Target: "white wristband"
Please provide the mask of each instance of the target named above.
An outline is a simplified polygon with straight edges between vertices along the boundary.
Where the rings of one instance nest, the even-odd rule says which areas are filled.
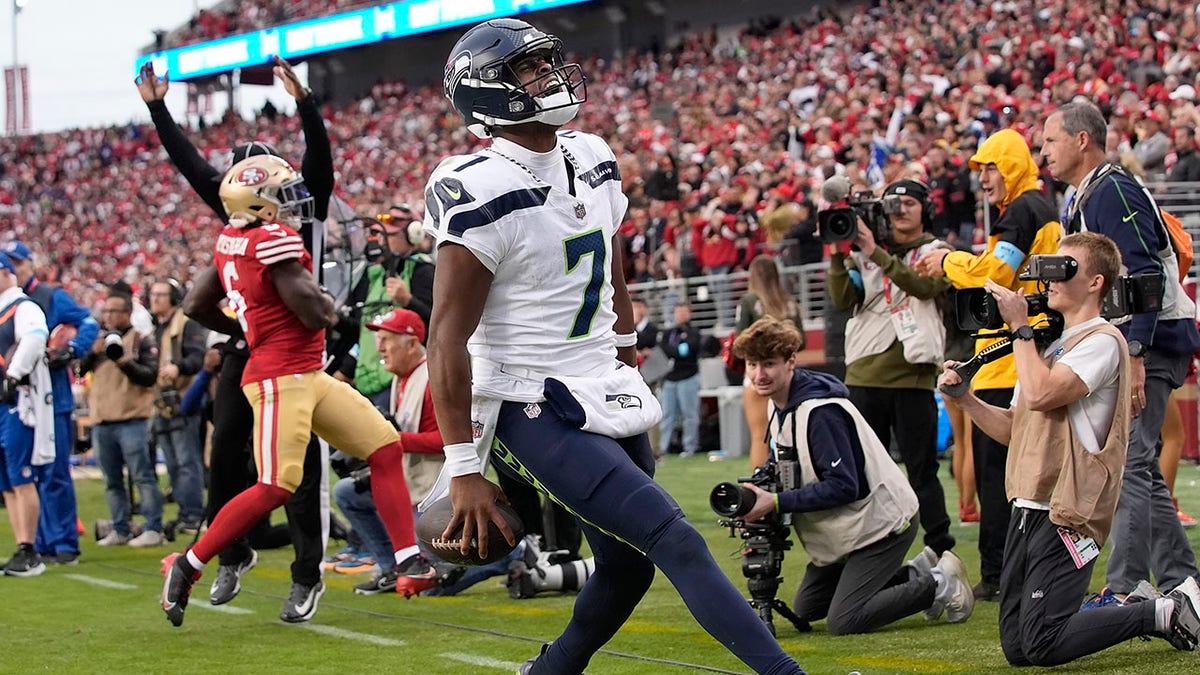
[[[446,467],[451,477],[456,477],[480,472],[480,461],[473,442],[445,445],[443,449],[446,459]]]
[[[637,346],[637,335],[635,331],[630,333],[622,334],[616,334],[615,339],[616,347],[620,348]]]

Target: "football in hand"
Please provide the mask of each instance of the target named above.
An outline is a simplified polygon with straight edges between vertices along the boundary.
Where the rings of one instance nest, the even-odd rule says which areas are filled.
[[[472,538],[468,555],[461,554],[462,524],[457,527],[450,538],[446,539],[442,535],[453,516],[453,507],[450,498],[444,498],[434,502],[427,510],[421,513],[416,523],[416,534],[423,547],[446,562],[461,565],[483,565],[502,560],[515,548],[509,544],[495,523],[489,523],[487,531],[487,557],[480,557],[476,539]],[[508,524],[514,536],[514,541],[519,542],[524,535],[523,523],[515,510],[506,503],[496,502],[496,509]]]
[[[68,324],[58,324],[50,334],[46,346],[47,351],[55,351],[65,349],[69,346],[71,341],[77,336],[78,332],[77,328]]]

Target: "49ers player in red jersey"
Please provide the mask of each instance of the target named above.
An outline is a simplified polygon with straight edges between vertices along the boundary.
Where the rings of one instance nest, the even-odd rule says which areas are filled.
[[[298,233],[289,224],[309,198],[302,176],[280,157],[259,154],[235,164],[224,177],[219,194],[229,216],[229,225],[220,233],[213,257],[217,275],[201,275],[202,283],[192,291],[214,300],[226,296],[246,337],[251,354],[242,379],[242,388],[254,411],[254,453],[260,480],[221,508],[205,535],[167,567],[161,601],[164,611],[175,626],[181,625],[192,585],[207,562],[289,498],[301,481],[305,449],[312,431],[336,447],[370,463],[375,502],[395,547],[399,573],[398,592],[409,594],[436,586],[434,568],[417,552],[411,503],[402,467],[402,449],[397,430],[362,396],[321,369],[325,330],[337,320],[333,300],[319,288],[312,274],[312,261]],[[216,301],[207,304],[215,315],[196,316],[207,325],[222,324]],[[315,603],[324,589],[323,582],[315,588],[311,601]]]

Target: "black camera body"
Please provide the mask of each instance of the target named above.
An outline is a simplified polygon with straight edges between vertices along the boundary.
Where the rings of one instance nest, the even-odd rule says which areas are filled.
[[[1103,300],[1101,316],[1109,320],[1137,313],[1161,311],[1165,286],[1162,274],[1149,274],[1117,277]],[[956,295],[959,329],[971,331],[1000,329],[1004,324],[994,297],[984,288],[959,289]],[[1030,257],[1026,268],[1019,278],[1024,281],[1032,280],[1042,282],[1070,280],[1078,271],[1078,262],[1069,255],[1035,255]],[[1046,291],[1024,295],[1028,306],[1028,317],[1046,313],[1052,332],[1052,339],[1061,334],[1063,320],[1061,314],[1049,308]]]
[[[807,621],[802,620],[776,595],[783,580],[780,575],[785,552],[793,546],[790,538],[791,514],[783,514],[772,511],[758,521],[748,522],[742,518],[753,509],[758,495],[739,483],[749,483],[765,491],[778,494],[799,487],[800,472],[795,448],[775,446],[776,459],[756,468],[752,476],[739,478],[737,483],[721,482],[710,491],[710,507],[723,518],[717,522],[722,526],[730,528],[731,536],[739,536],[745,541],[742,562],[742,571],[747,580],[750,602],[773,635],[777,634],[773,622],[773,613],[777,612],[787,618],[799,632],[809,632],[811,628]]]
[[[854,240],[857,236],[857,220],[861,217],[877,243],[882,243],[890,239],[892,231],[890,216],[900,212],[900,195],[888,195],[880,199],[875,198],[871,192],[860,192],[855,194],[841,206],[821,210],[817,214],[818,227],[821,240],[825,243],[835,243]]]

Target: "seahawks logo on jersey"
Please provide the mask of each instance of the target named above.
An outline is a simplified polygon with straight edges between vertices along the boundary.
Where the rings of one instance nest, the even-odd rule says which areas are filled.
[[[622,393],[620,394],[605,394],[605,400],[606,404],[615,404],[622,409],[637,408],[642,408],[642,402],[639,396],[630,394]]]

